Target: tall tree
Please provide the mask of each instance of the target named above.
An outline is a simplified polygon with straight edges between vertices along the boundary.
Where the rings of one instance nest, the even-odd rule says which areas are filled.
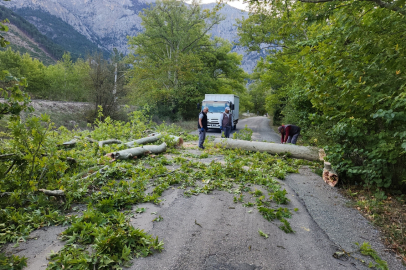
[[[122,99],[125,95],[125,90],[124,85],[126,80],[125,76],[126,66],[123,62],[123,55],[119,54],[116,49],[110,60],[106,60],[100,52],[88,57],[89,68],[90,66],[88,77],[85,83],[89,90],[89,100],[93,103],[95,108],[94,112],[96,117],[99,105],[102,107],[104,116],[114,116],[117,112]]]
[[[212,40],[208,32],[223,19],[217,13],[217,9],[211,10],[202,10],[195,0],[189,5],[182,1],[169,0],[156,2],[154,6],[140,14],[145,32],[129,39],[130,49],[133,53],[128,60],[134,67],[131,73],[133,78],[130,83],[133,99],[139,105],[147,103],[153,106],[160,114],[171,115],[173,119],[179,116],[189,118],[195,116],[190,112],[203,97],[204,93],[216,93],[222,91],[233,92],[236,87],[239,91],[246,74],[239,67],[241,59],[238,55],[230,53],[231,47],[226,41],[219,39]]]

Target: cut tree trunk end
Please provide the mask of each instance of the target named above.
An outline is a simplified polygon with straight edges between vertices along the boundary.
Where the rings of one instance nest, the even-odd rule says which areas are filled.
[[[172,135],[169,136],[176,142],[176,145],[177,147],[181,147],[183,145],[184,141],[182,137],[179,137]]]
[[[300,159],[304,159],[312,161],[319,161],[319,151],[317,148],[301,146],[285,144],[270,143],[264,142],[256,142],[241,140],[228,139],[218,138],[214,139],[214,146],[219,147],[224,147],[230,149],[239,149],[258,152],[267,152],[273,154],[282,154],[289,153],[291,157]]]
[[[323,180],[329,185],[333,187],[338,183],[339,177],[338,179],[338,174],[332,169],[331,164],[332,163],[326,162],[324,164],[323,176]]]

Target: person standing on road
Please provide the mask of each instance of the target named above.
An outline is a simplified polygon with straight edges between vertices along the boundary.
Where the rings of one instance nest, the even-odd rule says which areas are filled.
[[[230,108],[226,106],[225,111],[225,112],[221,114],[219,121],[220,125],[220,131],[224,131],[224,134],[225,138],[229,138],[230,134],[233,124],[233,116],[230,112]]]
[[[283,125],[278,127],[278,130],[281,134],[281,142],[282,144],[289,143],[296,144],[298,137],[300,134],[301,128],[297,126],[288,124],[289,125]]]
[[[198,121],[199,139],[199,148],[201,149],[205,149],[203,145],[205,140],[207,128],[207,112],[209,111],[208,107],[204,107],[204,109],[200,112]]]

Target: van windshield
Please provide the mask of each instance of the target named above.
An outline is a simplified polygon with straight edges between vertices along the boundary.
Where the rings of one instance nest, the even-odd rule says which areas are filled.
[[[209,113],[216,113],[223,112],[225,111],[225,107],[230,106],[229,102],[225,101],[203,101],[202,105],[202,109],[203,111],[204,107],[208,107],[209,109]]]

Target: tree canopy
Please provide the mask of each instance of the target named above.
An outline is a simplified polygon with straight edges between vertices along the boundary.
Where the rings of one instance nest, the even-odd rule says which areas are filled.
[[[231,52],[232,46],[226,41],[219,38],[212,39],[208,32],[223,19],[215,10],[202,10],[198,3],[194,2],[189,5],[182,1],[169,0],[171,1],[157,1],[150,9],[146,9],[140,14],[145,31],[137,36],[129,38],[129,43],[132,54],[127,61],[133,65],[131,76],[130,86],[134,102],[140,105],[149,104],[163,115],[170,115],[174,119],[178,117],[187,118],[195,117],[196,104],[202,100],[205,93],[237,93],[241,95],[245,94],[244,80],[247,76],[239,66],[243,57]]]
[[[269,55],[258,63],[254,77],[257,84],[267,91],[266,106],[274,116],[274,120],[280,123],[290,123],[302,126],[307,141],[326,147],[329,158],[346,180],[361,181],[367,184],[388,187],[392,185],[403,185],[405,170],[402,165],[405,161],[406,137],[405,46],[405,32],[404,1],[395,1],[389,6],[381,1],[312,1],[300,1],[271,1],[263,2],[251,1],[252,15],[246,20],[239,23],[240,44],[254,50],[266,49]]]

